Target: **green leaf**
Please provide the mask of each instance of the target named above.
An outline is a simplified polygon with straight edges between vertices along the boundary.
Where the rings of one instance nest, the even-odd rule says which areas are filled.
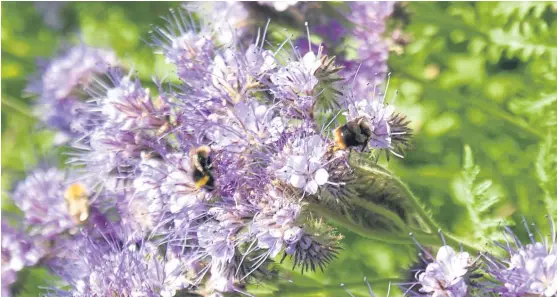
[[[504,218],[494,218],[494,214],[492,211],[496,208],[503,198],[503,194],[499,188],[490,180],[485,179],[483,180],[479,178],[480,168],[474,161],[473,153],[469,145],[465,145],[463,156],[463,168],[461,174],[454,179],[451,185],[453,195],[467,210],[468,216],[474,227],[469,236],[483,244],[498,239],[502,236],[497,227],[503,224],[509,224],[511,221]]]
[[[553,134],[549,134],[544,142],[540,146],[538,157],[536,163],[536,171],[540,186],[544,192],[544,198],[548,211],[553,217],[557,217],[557,143]]]

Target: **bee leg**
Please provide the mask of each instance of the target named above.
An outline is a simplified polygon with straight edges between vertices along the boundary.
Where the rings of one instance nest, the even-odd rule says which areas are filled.
[[[360,152],[365,152],[363,151],[367,148],[369,141],[369,139],[366,139],[365,143],[363,144],[361,149]]]

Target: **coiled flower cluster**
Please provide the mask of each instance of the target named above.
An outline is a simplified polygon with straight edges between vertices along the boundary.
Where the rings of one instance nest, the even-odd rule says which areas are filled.
[[[331,33],[320,26],[314,31],[339,43],[339,32],[351,32],[357,44],[362,62],[326,54],[335,50],[311,42],[309,23],[305,23],[307,47],[301,48],[298,40],[270,38],[269,22],[259,29],[250,27],[250,12],[240,3],[186,4],[183,9],[171,11],[164,25],[148,32],[154,51],[175,67],[177,80],[170,82],[155,78],[148,87],[109,50],[79,45],[54,58],[32,79],[27,91],[37,96],[36,111],[44,125],[61,133],[57,143],[69,146],[68,169],[37,168],[16,185],[11,197],[23,214],[17,229],[2,221],[2,293],[7,295],[22,267],[43,264],[62,279],[47,292],[47,296],[238,296],[247,294],[248,284],[278,279],[274,264],[288,260],[303,273],[325,268],[340,252],[342,235],[326,221],[331,218],[360,233],[399,242],[413,242],[407,232],[416,231],[416,240],[431,239],[432,226],[411,200],[412,193],[372,160],[382,152],[402,158],[412,132],[405,116],[395,110],[377,84],[388,79],[386,61],[388,49],[382,38],[386,18],[392,13],[394,3],[351,4],[352,11],[344,17],[355,25],[347,29],[335,21]],[[509,242],[500,245],[508,255],[499,257],[485,253],[477,255],[444,241],[434,257],[423,247],[422,264],[410,281],[400,285],[407,295],[442,297],[489,296],[555,296],[557,289],[557,266],[554,228],[551,239],[522,244],[511,232]]]
[[[42,251],[43,262],[71,286],[69,290],[54,289],[52,295],[87,296],[174,296],[177,291],[206,296],[213,294],[243,292],[250,281],[276,277],[272,262],[291,258],[294,266],[304,271],[322,269],[338,255],[341,236],[307,205],[326,198],[338,204],[343,203],[342,190],[354,176],[349,162],[352,146],[339,145],[361,135],[346,134],[344,140],[335,139],[333,129],[343,125],[337,115],[344,113],[348,119],[371,129],[364,132],[364,150],[390,150],[406,143],[397,140],[398,130],[410,134],[406,122],[393,122],[392,108],[372,91],[355,94],[349,78],[341,75],[342,66],[335,64],[335,59],[324,54],[322,45],[301,54],[288,37],[275,46],[268,42],[268,24],[251,36],[242,19],[248,13],[240,3],[219,3],[214,5],[188,4],[184,9],[172,10],[164,25],[150,32],[154,51],[175,66],[179,84],[155,80],[155,89],[148,88],[109,51],[80,45],[55,58],[31,83],[28,90],[39,98],[36,108],[45,124],[63,133],[65,143],[71,147],[69,171],[53,168],[37,169],[16,187],[12,197],[24,214],[24,226],[32,236],[49,239]],[[358,108],[363,104],[376,108],[364,114]],[[324,97],[325,90],[334,90],[331,103],[331,95]]]

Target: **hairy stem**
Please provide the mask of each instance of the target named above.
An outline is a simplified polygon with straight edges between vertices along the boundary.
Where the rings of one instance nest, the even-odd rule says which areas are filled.
[[[403,190],[405,195],[412,204],[414,208],[431,230],[436,230],[440,233],[442,229],[440,225],[426,210],[423,204],[402,181],[383,168],[378,167],[358,166],[362,170],[367,171],[373,174],[380,175],[395,182],[399,188]],[[483,249],[474,244],[466,242],[449,232],[443,229],[443,234],[447,244],[454,246],[462,245],[471,251],[479,252]],[[432,244],[428,242],[432,234],[420,232],[415,232],[414,235],[418,241],[424,244]]]
[[[392,223],[396,225],[396,227],[403,231],[408,232],[408,227],[400,217],[391,211],[380,206],[379,206],[372,202],[366,201],[355,196],[351,196],[350,201],[357,205],[366,209],[374,213],[379,214],[388,218]]]
[[[336,214],[330,211],[326,208],[316,203],[309,203],[309,209],[321,216],[328,219],[331,219],[340,225],[363,237],[394,244],[413,244],[411,237],[400,234],[389,232],[384,232],[371,230],[358,225],[351,222],[343,216]]]

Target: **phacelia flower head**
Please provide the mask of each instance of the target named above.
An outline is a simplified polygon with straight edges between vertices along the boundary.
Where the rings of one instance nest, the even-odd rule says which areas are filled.
[[[106,89],[106,95],[100,98],[96,98],[101,109],[102,114],[106,120],[106,124],[114,126],[118,125],[120,129],[124,130],[147,129],[158,130],[167,123],[168,109],[168,105],[161,100],[154,100],[150,94],[150,89],[143,88],[137,78],[134,79],[131,75],[124,76],[116,69],[114,69],[111,78],[114,83],[114,87]]]
[[[382,36],[385,30],[387,17],[394,11],[394,2],[382,1],[377,1],[373,2],[350,2],[350,12],[347,16],[348,20],[352,22],[355,28],[351,32],[354,39],[353,43],[358,53],[359,57],[357,60],[345,62],[345,70],[347,75],[353,75],[357,74],[355,82],[355,89],[359,92],[364,92],[369,81],[373,79],[373,83],[380,83],[387,72],[388,47]]]
[[[108,50],[92,48],[82,44],[71,48],[41,67],[41,72],[31,79],[26,91],[37,96],[38,100],[35,110],[38,117],[48,126],[60,131],[66,137],[82,136],[89,130],[91,118],[88,114],[82,89],[91,83],[94,76],[105,72],[110,65],[116,65],[117,59],[114,53]]]
[[[455,297],[466,297],[468,293],[467,276],[471,270],[472,264],[472,257],[466,252],[456,252],[451,246],[443,245],[438,251],[435,261],[428,264],[425,270],[417,273],[417,278],[418,282],[421,287],[419,291],[433,297],[440,297],[444,296]]]
[[[137,243],[112,241],[112,239],[101,239],[96,241],[90,238],[85,237],[76,243],[68,256],[64,260],[69,262],[65,265],[60,265],[54,270],[73,287],[68,291],[58,291],[56,296],[158,296],[171,297],[176,295],[177,291],[183,289],[187,290],[191,285],[186,276],[184,265],[180,263],[180,258],[168,253],[166,257],[160,254],[157,247],[148,242],[141,241]]]
[[[195,19],[181,11],[173,11],[165,28],[157,28],[154,37],[155,45],[177,69],[181,84],[151,91],[130,75],[109,68],[107,81],[98,77],[88,88],[90,98],[86,103],[79,101],[84,112],[90,116],[84,136],[74,143],[70,163],[79,167],[80,178],[95,185],[95,216],[101,219],[118,216],[114,233],[85,228],[83,240],[75,240],[75,249],[52,261],[52,265],[73,288],[65,296],[174,296],[180,290],[206,288],[208,294],[239,292],[252,280],[269,275],[270,262],[283,253],[282,258],[291,257],[295,266],[304,271],[322,268],[336,257],[340,237],[307,206],[327,200],[341,206],[339,197],[349,192],[342,190],[355,174],[348,161],[349,150],[336,149],[323,120],[336,121],[326,115],[336,113],[341,104],[321,104],[322,98],[335,100],[342,94],[334,87],[342,78],[334,58],[323,55],[321,45],[315,54],[308,40],[309,51],[302,56],[295,52],[292,59],[284,58],[282,51],[288,39],[271,51],[265,39],[267,28],[259,33],[250,44],[240,37],[242,30],[224,30],[238,25],[234,18],[243,14],[233,12],[238,3],[217,3],[225,6],[224,15],[207,13],[201,4],[197,4]],[[407,131],[384,100],[361,100],[362,96],[352,96],[358,98],[346,105],[348,120],[364,119],[369,130],[369,148],[395,150]],[[61,187],[62,195],[85,192],[77,185],[69,189]],[[96,226],[112,225],[108,222]]]
[[[523,245],[510,229],[505,228],[510,238],[508,242],[499,246],[505,249],[507,256],[504,258],[498,258],[491,256],[486,257],[489,268],[488,273],[497,280],[494,290],[502,296],[509,297],[519,297],[530,296],[549,297],[554,296],[557,292],[557,251],[555,243],[555,229],[552,221],[551,228],[551,235],[549,240],[536,241],[527,226],[531,242]]]
[[[364,143],[362,149],[366,149],[368,147],[372,149],[382,149],[397,156],[402,157],[403,150],[408,144],[409,139],[411,135],[411,130],[408,126],[409,122],[404,115],[397,113],[392,105],[388,105],[385,101],[386,94],[376,94],[376,87],[370,97],[363,99],[355,96],[357,93],[352,92],[346,99],[348,106],[346,114],[347,123],[350,123],[350,132],[355,129],[361,133],[354,133],[365,136],[367,141]],[[340,133],[345,133],[345,131],[335,131],[335,138],[343,137]]]
[[[205,23],[195,23],[192,16],[186,16],[182,10],[174,11],[173,9],[171,17],[166,19],[168,24],[164,27],[156,28],[152,34],[153,46],[158,48],[157,53],[161,53],[165,56],[167,63],[172,63],[177,67],[178,75],[182,80],[186,81],[210,79],[210,73],[208,70],[213,58],[216,47],[212,39],[213,33],[210,27]]]
[[[256,43],[250,45],[245,53],[229,48],[216,55],[213,64],[212,73],[213,87],[219,90],[224,90],[230,98],[232,105],[241,102],[245,96],[254,91],[263,88],[260,82],[268,76],[271,70],[275,69],[276,65],[274,54],[268,50],[264,50],[257,39]]]
[[[38,168],[28,174],[27,178],[17,184],[13,193],[12,198],[15,204],[23,211],[26,224],[31,227],[30,231],[33,236],[39,234],[48,238],[55,236],[73,227],[78,223],[87,218],[87,213],[88,205],[81,202],[87,203],[87,197],[80,197],[87,194],[84,186],[79,183],[71,184],[66,173],[55,168]]]
[[[189,3],[183,6],[187,9],[197,12],[201,17],[207,21],[215,33],[216,40],[221,44],[229,45],[246,34],[248,30],[249,16],[248,11],[241,2],[229,1],[219,1],[209,3],[207,2],[202,4],[196,3]]]
[[[286,158],[281,158],[279,162],[285,165],[277,171],[277,176],[294,187],[298,188],[311,195],[316,194],[319,188],[327,183],[329,178],[329,174],[326,168],[329,162],[326,157],[328,148],[327,143],[318,135],[312,135],[307,137],[296,139],[292,145],[286,147],[284,153]]]
[[[314,95],[314,88],[319,82],[315,74],[321,65],[321,56],[319,51],[317,55],[311,51],[309,51],[298,61],[290,61],[286,66],[279,69],[276,73],[272,74],[270,78],[272,83],[276,85],[276,89],[272,90],[276,97],[288,100],[300,100],[299,97],[303,98]]]
[[[85,171],[94,182],[107,184],[112,181],[123,182],[125,173],[130,177],[141,159],[142,152],[157,155],[165,154],[167,147],[165,136],[170,128],[168,103],[160,96],[156,99],[150,96],[150,90],[142,87],[138,80],[133,79],[131,75],[124,75],[114,68],[108,73],[109,83],[98,82],[88,89],[93,98],[88,109],[95,119],[95,123],[87,137],[75,142],[73,146],[79,152],[74,154],[70,160],[73,164],[83,166],[80,170]]]
[[[2,296],[10,296],[11,294],[9,288],[17,279],[17,273],[25,267],[34,265],[44,256],[45,252],[44,248],[39,241],[28,236],[21,231],[14,228],[2,221],[1,228],[2,235],[1,242],[2,272],[1,270],[2,280]]]

